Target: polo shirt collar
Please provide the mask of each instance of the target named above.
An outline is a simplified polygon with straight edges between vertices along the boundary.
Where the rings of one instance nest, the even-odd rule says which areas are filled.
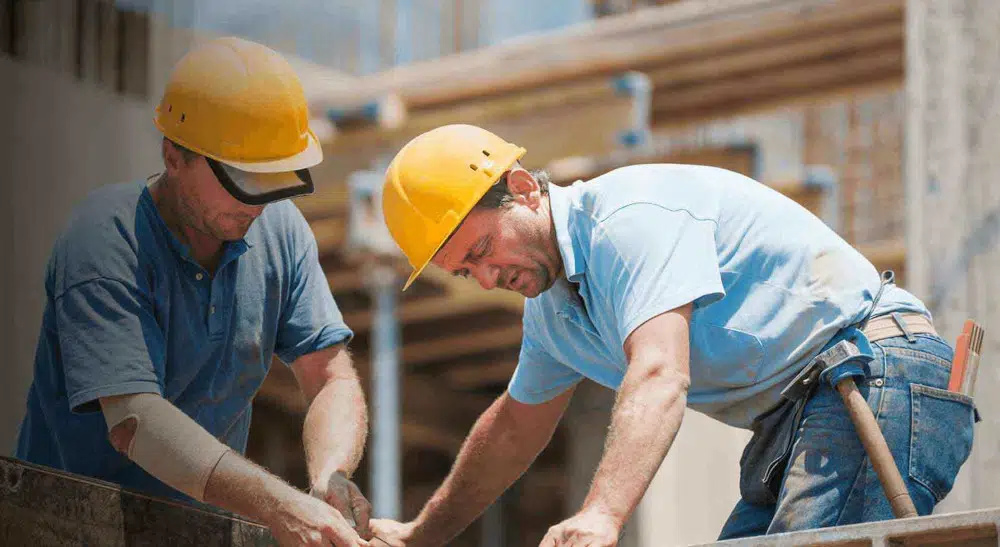
[[[170,245],[179,256],[188,261],[192,261],[189,246],[180,241],[170,229],[157,208],[148,187],[143,189],[141,198],[149,209],[161,231],[166,237]],[[257,226],[260,218],[252,224],[246,235],[241,239],[224,243],[223,248],[223,256],[217,269],[221,269],[225,264],[234,260],[249,250],[253,245],[253,240],[258,230]]]
[[[549,199],[551,214],[556,235],[558,248],[562,258],[565,276],[571,281],[578,281],[584,270],[584,264],[572,238],[570,213],[572,208],[576,207],[576,202],[578,195],[578,190],[575,186],[563,187],[550,183],[549,190]]]

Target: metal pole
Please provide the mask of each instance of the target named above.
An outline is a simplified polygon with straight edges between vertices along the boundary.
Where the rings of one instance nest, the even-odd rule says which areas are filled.
[[[374,515],[380,518],[398,520],[401,515],[401,501],[400,431],[399,346],[396,313],[396,276],[391,267],[377,266],[373,269],[372,287],[375,303],[372,344],[373,402],[372,408],[373,422],[371,489]]]

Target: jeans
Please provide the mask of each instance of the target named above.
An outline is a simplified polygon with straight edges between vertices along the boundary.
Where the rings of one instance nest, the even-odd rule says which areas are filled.
[[[971,397],[947,391],[953,348],[941,338],[927,333],[883,339],[872,344],[875,358],[870,364],[867,378],[858,381],[859,389],[868,402],[881,428],[919,514],[926,515],[949,493],[959,470],[970,454],[977,415]],[[755,505],[740,499],[723,528],[719,540],[892,519],[893,514],[877,476],[869,462],[842,400],[834,388],[824,382],[807,402],[797,430],[776,505]]]

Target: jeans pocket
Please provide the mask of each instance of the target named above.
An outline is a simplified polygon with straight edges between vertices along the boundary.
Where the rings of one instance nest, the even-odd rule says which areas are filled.
[[[975,407],[971,397],[943,389],[920,384],[911,384],[911,419],[909,472],[910,478],[926,487],[939,502],[950,492],[959,470],[969,456],[972,448]]]

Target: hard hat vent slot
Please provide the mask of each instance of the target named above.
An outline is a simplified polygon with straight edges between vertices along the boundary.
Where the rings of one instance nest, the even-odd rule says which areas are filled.
[[[474,171],[478,170],[478,167],[474,164],[470,164],[469,167]]]
[[[182,113],[180,118],[180,122],[184,123],[186,116],[186,114]]]
[[[172,105],[168,105],[168,113],[172,112]]]
[[[487,150],[483,150],[482,153],[489,158],[490,154]]]

